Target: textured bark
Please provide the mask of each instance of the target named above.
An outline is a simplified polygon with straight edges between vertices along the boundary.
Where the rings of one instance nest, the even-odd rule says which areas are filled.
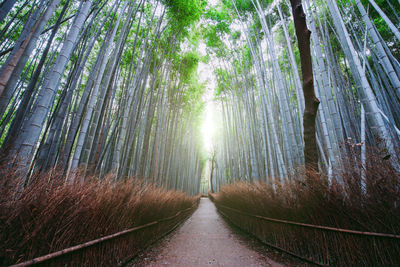
[[[320,103],[317,97],[315,96],[313,80],[312,62],[310,48],[310,41],[311,31],[307,28],[306,19],[302,5],[301,0],[291,0],[292,12],[294,20],[295,28],[300,54],[302,75],[304,99],[305,99],[305,108],[303,117],[304,135],[304,152],[306,169],[318,169],[318,156],[316,140],[316,125],[315,121],[319,104]]]

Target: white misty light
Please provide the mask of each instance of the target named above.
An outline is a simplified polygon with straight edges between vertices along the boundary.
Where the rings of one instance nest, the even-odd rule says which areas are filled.
[[[202,62],[200,62],[198,67],[199,81],[206,84],[205,92],[203,96],[203,100],[206,103],[205,108],[205,115],[201,129],[203,138],[203,142],[206,152],[210,153],[213,148],[213,140],[217,125],[215,124],[214,101],[213,102],[214,94],[214,89],[216,85],[215,77],[212,70],[212,60],[209,64],[205,64]],[[201,54],[204,55],[206,54],[205,48],[206,46],[202,43],[199,48]]]
[[[205,118],[203,122],[202,129],[203,141],[205,148],[207,152],[211,152],[212,151],[213,143],[213,138],[215,131],[215,127],[213,110],[213,106],[211,101],[208,101],[206,105],[205,114]]]
[[[216,6],[218,4],[219,0],[209,0],[208,2],[210,6]]]

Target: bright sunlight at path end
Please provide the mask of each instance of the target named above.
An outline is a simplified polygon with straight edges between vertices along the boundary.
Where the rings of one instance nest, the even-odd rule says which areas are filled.
[[[202,197],[199,207],[189,219],[174,233],[161,242],[160,247],[160,253],[151,257],[145,258],[140,264],[140,266],[188,266],[192,267],[199,266],[207,266],[211,265],[232,267],[237,266],[267,266],[278,267],[282,265],[260,255],[255,251],[248,248],[244,242],[238,239],[235,233],[231,231],[221,217],[217,213],[216,208],[210,200]]]

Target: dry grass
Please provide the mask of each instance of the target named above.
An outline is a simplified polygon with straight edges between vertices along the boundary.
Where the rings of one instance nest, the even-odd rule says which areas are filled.
[[[93,178],[85,183],[65,185],[63,175],[52,172],[52,184],[48,184],[49,174],[35,176],[31,185],[18,193],[13,172],[3,176],[0,187],[0,266],[7,265],[26,260],[130,228],[174,215],[179,211],[191,207],[198,201],[199,197],[190,197],[182,192],[168,191],[131,179],[119,182],[111,182],[113,177],[100,181]],[[173,227],[178,221],[183,219],[188,213],[174,220],[162,223],[151,228],[95,247],[61,259],[53,265],[59,265],[66,262],[79,266],[100,264],[113,265],[118,261],[136,253],[141,248],[152,240]]]
[[[315,172],[304,179],[305,175],[284,185],[276,184],[274,190],[272,186],[264,183],[256,183],[252,184],[238,183],[224,186],[218,194],[213,195],[214,201],[219,206],[223,205],[249,213],[268,217],[331,227],[373,232],[400,234],[400,174],[391,166],[389,161],[382,160],[378,154],[368,156],[367,169],[364,183],[365,189],[361,185],[360,165],[357,160],[347,160],[340,175],[344,183],[328,183],[328,178]],[[360,236],[311,229],[263,221],[235,213],[221,207],[221,209],[234,223],[257,236],[262,240],[321,263],[334,266],[396,266],[400,261],[400,240]]]

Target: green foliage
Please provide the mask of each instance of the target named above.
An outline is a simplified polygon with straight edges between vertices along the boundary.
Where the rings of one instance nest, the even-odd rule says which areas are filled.
[[[68,0],[62,0],[60,4],[56,10],[54,14],[49,20],[47,23],[47,27],[53,26],[56,22],[60,15],[62,10],[64,7],[67,1]],[[65,14],[64,13],[64,18],[66,18],[70,16],[77,11],[77,7],[80,6],[73,2],[75,1],[70,1],[69,6]]]
[[[182,56],[181,60],[180,75],[182,76],[180,76],[183,82],[190,82],[192,77],[196,72],[200,58],[199,54],[196,52],[187,52]]]
[[[24,25],[28,19],[28,18],[31,13],[35,8],[35,5],[30,1],[23,7],[24,3],[21,1],[17,1],[14,6],[4,20],[0,22],[0,31],[5,31],[8,35],[6,40],[2,39],[0,43],[7,41],[5,40],[15,42],[18,38],[22,32],[23,28],[21,25]],[[10,20],[15,16],[15,18],[13,22],[6,28],[5,28]]]
[[[228,89],[227,87],[230,83],[229,84],[229,79],[231,78],[229,73],[227,70],[219,68],[218,68],[214,70],[214,73],[217,79],[217,86],[215,89],[215,95],[218,96],[222,94],[222,92],[223,92]]]
[[[260,18],[258,16],[254,16],[253,19],[253,23],[251,25],[252,30],[253,28],[253,33],[251,34],[254,34],[258,37],[256,38],[262,39],[263,35],[264,37],[264,32],[262,30],[262,26]]]
[[[226,6],[222,5],[219,6],[210,8],[207,11],[204,15],[205,18],[213,21],[217,23],[216,24],[215,27],[217,32],[224,33],[230,33],[230,31],[229,27],[232,22],[232,16],[230,16],[230,13]]]
[[[204,11],[204,9],[207,4],[207,2],[203,0],[187,0],[183,1],[179,0],[165,0],[164,2],[168,9],[168,13],[172,23],[177,29],[182,29],[191,25],[199,20],[201,16]]]
[[[211,25],[208,26],[208,27],[203,30],[203,36],[206,42],[206,45],[211,48],[216,48],[221,47],[223,43],[222,42],[218,34],[217,33],[217,29],[215,26]]]
[[[206,64],[208,64],[210,61],[210,56],[208,53],[207,55],[201,58],[201,61]]]
[[[388,46],[392,51],[395,57],[400,58],[400,43],[395,36],[387,24],[375,9],[370,5],[368,0],[361,0],[365,8],[369,6],[369,15],[377,29],[379,33],[386,42]],[[377,4],[393,23],[397,24],[395,23],[398,21],[395,14],[400,14],[400,5],[397,0],[374,0]]]
[[[234,41],[235,41],[239,40],[241,36],[241,32],[239,31],[235,31],[231,36]]]
[[[400,6],[397,0],[374,0],[377,4],[391,20],[393,22],[397,21],[395,14],[400,14]],[[373,19],[377,26],[378,30],[383,30],[384,25],[385,23],[380,16],[376,10],[371,6],[369,8],[369,13],[370,15]],[[362,3],[366,8],[369,4],[369,0],[361,0]]]
[[[241,52],[242,60],[241,58],[242,66],[245,69],[250,69],[252,65],[252,62],[250,50],[246,44],[241,50],[242,54]]]
[[[205,84],[201,83],[200,83],[196,80],[191,83],[184,92],[183,99],[183,108],[186,112],[185,111],[186,114],[193,113],[193,115],[198,116],[200,119],[200,116],[203,112],[204,106],[204,102],[202,101],[202,97],[204,93],[205,88]]]
[[[203,29],[203,37],[208,48],[215,51],[217,57],[225,57],[229,54],[229,50],[226,46],[224,42],[222,41],[222,37],[218,32],[217,27],[213,25],[209,25],[208,27],[204,28]]]
[[[250,13],[255,13],[255,8],[251,0],[235,0],[233,5],[231,0],[222,0],[223,4],[233,10],[237,9],[238,10],[240,14],[247,15]],[[259,0],[260,5],[264,8],[265,8],[274,1],[272,0]]]
[[[250,0],[235,0],[234,2],[234,6],[231,1],[232,0],[223,0],[224,5],[225,5],[233,10],[236,8],[240,13],[252,12],[254,11],[254,7]]]
[[[190,44],[192,47],[196,48],[198,47],[200,42],[202,38],[202,34],[200,29],[199,27],[195,27],[195,25],[192,25],[191,28],[190,33],[187,39],[187,40]]]

